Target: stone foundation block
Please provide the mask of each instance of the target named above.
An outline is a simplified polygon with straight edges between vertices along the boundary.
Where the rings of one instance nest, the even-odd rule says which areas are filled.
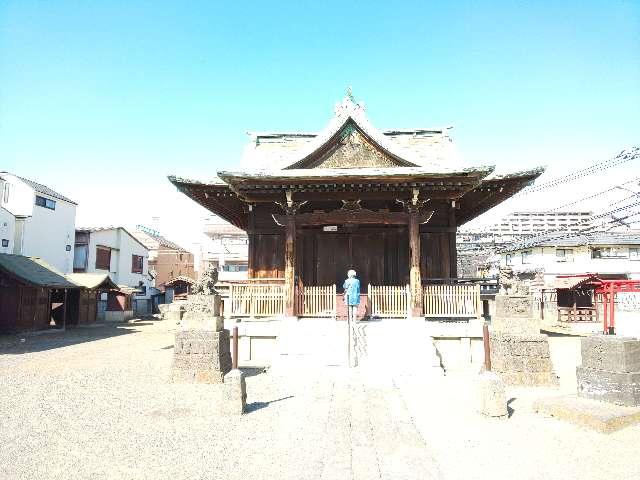
[[[224,375],[231,370],[231,361],[229,337],[229,330],[222,330],[217,332],[205,330],[182,330],[175,333],[174,348],[174,354],[172,372],[172,381],[177,382],[200,383],[222,383]]]
[[[589,368],[582,366],[576,368],[577,382],[577,390],[580,397],[603,401],[625,406],[640,406],[640,371],[636,372],[615,372]]]
[[[552,372],[499,372],[499,375],[503,380],[506,385],[519,386],[554,386],[558,384],[558,377]]]
[[[479,376],[478,383],[478,410],[481,414],[492,417],[506,417],[508,413],[506,396],[504,383],[500,377],[495,372],[484,372]]]
[[[533,318],[533,297],[529,296],[511,295],[499,294],[495,296],[495,316],[503,318]]]
[[[525,385],[529,386],[552,385],[557,385],[558,381],[554,373],[549,351],[548,339],[546,335],[537,333],[521,334],[493,332],[490,336],[490,342],[492,370],[496,373],[509,385]]]
[[[640,340],[627,337],[620,337],[608,335],[594,335],[596,336],[584,337],[581,341],[582,366],[591,369],[608,371],[613,372],[640,372]]]

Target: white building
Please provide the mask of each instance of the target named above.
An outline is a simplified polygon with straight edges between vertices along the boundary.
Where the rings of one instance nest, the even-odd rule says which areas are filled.
[[[76,203],[42,184],[5,172],[0,172],[0,253],[10,253],[41,258],[61,272],[68,273],[72,271],[75,230]]]
[[[514,272],[544,271],[545,284],[551,284],[557,275],[568,275],[592,273],[602,276],[621,276],[632,279],[640,278],[640,231],[620,233],[609,232],[572,235],[552,234],[524,241],[509,248],[501,253],[501,266],[511,266]]]
[[[216,216],[212,216],[205,219],[204,233],[206,238],[200,247],[200,273],[213,266],[219,270],[219,281],[248,279],[248,238],[246,232],[228,223]]]
[[[592,212],[582,211],[533,211],[529,212],[513,212],[495,224],[484,228],[482,232],[460,231],[459,235],[466,239],[471,239],[474,235],[478,237],[478,241],[490,241],[496,243],[505,243],[526,235],[539,235],[543,233],[561,231],[565,233],[578,233],[593,228]]]
[[[95,228],[80,228],[76,230],[75,235],[73,272],[108,273],[112,281],[118,285],[136,288],[143,286],[145,291],[154,284],[148,272],[148,249],[123,227],[99,227]]]

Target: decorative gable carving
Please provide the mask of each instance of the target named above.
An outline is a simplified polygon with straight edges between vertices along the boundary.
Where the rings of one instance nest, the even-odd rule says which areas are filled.
[[[357,127],[353,122],[348,122],[335,137],[335,141],[330,144],[326,150],[314,158],[296,166],[296,168],[381,168],[407,166],[407,164],[396,159],[384,151],[378,146],[370,141]]]

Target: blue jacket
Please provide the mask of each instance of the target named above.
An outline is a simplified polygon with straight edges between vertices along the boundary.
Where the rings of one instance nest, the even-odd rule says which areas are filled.
[[[360,281],[356,278],[347,278],[344,283],[343,287],[345,294],[345,300],[348,306],[352,306],[359,305],[360,301]]]

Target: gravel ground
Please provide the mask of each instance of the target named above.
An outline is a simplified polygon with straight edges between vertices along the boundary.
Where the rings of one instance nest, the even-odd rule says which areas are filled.
[[[62,333],[24,337],[0,337],[0,478],[12,478],[241,479],[540,479],[640,479],[640,458],[637,454],[640,427],[631,427],[609,435],[596,434],[531,412],[533,398],[559,393],[551,389],[509,389],[513,414],[509,420],[488,420],[475,414],[471,376],[461,374],[437,379],[396,378],[393,382],[368,382],[356,369],[328,368],[286,378],[251,370],[247,379],[249,413],[241,417],[217,417],[211,410],[217,386],[169,384],[173,336],[166,322],[138,321],[127,325],[77,329]],[[567,357],[575,357],[575,345]]]
[[[211,412],[217,386],[168,384],[173,338],[166,322],[143,321],[121,326],[77,329],[61,334],[54,334],[0,339],[0,412],[0,478],[133,478],[316,479],[366,479],[439,478],[436,463],[416,429],[397,389],[366,388],[355,372],[339,368],[320,370],[292,380],[257,372],[247,378],[249,413],[241,417],[220,418]]]

